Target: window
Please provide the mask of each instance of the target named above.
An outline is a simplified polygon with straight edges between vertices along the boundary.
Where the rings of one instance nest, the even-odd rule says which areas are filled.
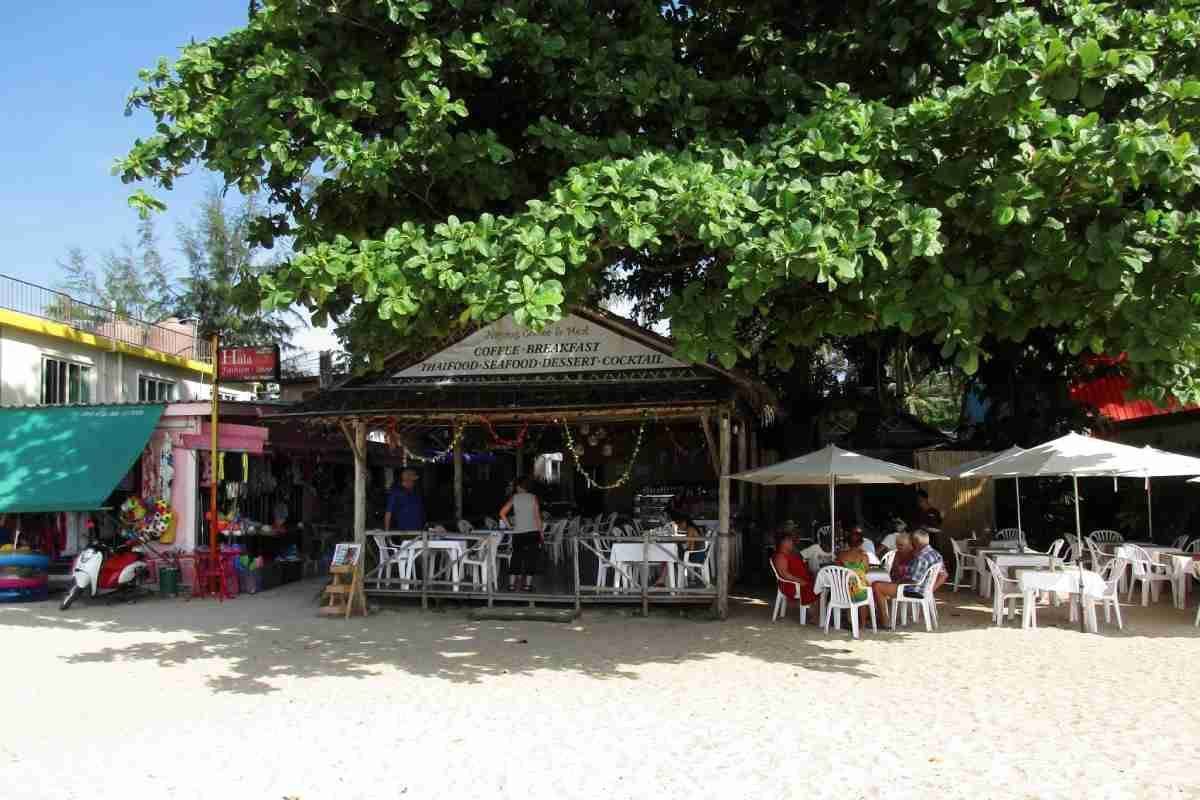
[[[174,400],[174,394],[175,384],[172,382],[144,376],[139,376],[139,389],[138,394],[140,402],[169,402]]]
[[[43,369],[42,404],[57,405],[91,402],[91,367],[54,358],[43,358]]]

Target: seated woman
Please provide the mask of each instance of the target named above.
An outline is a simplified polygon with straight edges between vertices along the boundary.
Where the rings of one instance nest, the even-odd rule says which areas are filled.
[[[899,533],[896,538],[895,547],[896,554],[891,569],[891,576],[892,582],[902,582],[908,578],[908,565],[913,555],[913,541],[910,533]]]
[[[848,534],[847,541],[848,547],[837,554],[836,563],[854,573],[850,588],[851,599],[855,602],[860,602],[866,600],[869,590],[869,583],[867,579],[867,573],[869,566],[869,559],[863,544],[864,538],[861,530],[855,529]],[[860,619],[865,625],[867,608],[859,608]]]
[[[803,605],[809,605],[816,602],[818,598],[813,589],[813,578],[804,559],[794,550],[794,535],[788,532],[777,533],[775,551],[772,557],[772,563],[781,581],[778,585],[780,591],[791,600],[797,600]],[[800,585],[800,596],[797,597],[795,584],[783,581],[794,581]]]
[[[680,511],[673,511],[669,514],[675,534],[687,536],[681,556],[684,561],[691,564],[701,564],[704,560],[701,553],[692,557],[691,552],[703,550],[706,544],[705,535],[693,521],[687,515]],[[657,576],[657,585],[662,585],[665,580],[668,565],[664,564]]]

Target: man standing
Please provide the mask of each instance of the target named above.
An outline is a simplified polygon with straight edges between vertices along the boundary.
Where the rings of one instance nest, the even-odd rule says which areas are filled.
[[[384,520],[384,530],[392,530],[395,522],[395,529],[405,531],[419,531],[424,529],[426,521],[423,499],[416,489],[418,476],[415,470],[405,468],[401,474],[399,484],[394,486],[388,497]]]
[[[917,492],[917,508],[909,526],[910,530],[915,531],[923,528],[939,530],[944,522],[941,512],[931,505],[927,492],[920,488]]]

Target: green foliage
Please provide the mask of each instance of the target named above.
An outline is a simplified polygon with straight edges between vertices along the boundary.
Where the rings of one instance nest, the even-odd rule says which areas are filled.
[[[237,208],[228,208],[219,192],[212,190],[200,205],[193,225],[179,227],[179,243],[187,268],[183,289],[174,306],[179,317],[196,320],[197,329],[203,336],[218,331],[223,344],[230,346],[279,343],[286,349],[289,345],[292,327],[286,302],[278,310],[266,311],[258,308],[256,278],[273,267],[250,236],[250,228],[263,212],[253,197]]]
[[[113,312],[120,317],[155,323],[173,315],[174,299],[170,287],[169,271],[160,252],[152,220],[144,219],[139,224],[136,244],[125,243],[119,251],[105,253],[99,271],[92,267],[86,254],[78,248],[69,249],[65,260],[57,262],[64,276],[56,283],[56,288],[72,298],[97,307],[94,322],[107,318],[106,312]],[[89,316],[81,309],[74,307],[71,312],[63,311],[64,318],[79,319]]]
[[[989,343],[1017,342],[1040,330],[1065,354],[1128,352],[1130,369],[1146,391],[1199,401],[1200,213],[1196,210],[1200,108],[1200,6],[1196,0],[1032,3],[967,0],[826,3],[598,0],[590,3],[464,0],[266,0],[243,30],[185,47],[176,62],[144,71],[129,110],[147,109],[160,124],[116,165],[124,181],[149,180],[166,189],[196,161],[247,193],[262,189],[283,213],[264,214],[255,231],[265,245],[278,236],[294,236],[298,252],[260,279],[268,309],[299,303],[340,318],[356,349],[378,355],[393,347],[382,327],[412,343],[511,312],[532,328],[557,318],[565,305],[615,291],[637,298],[641,312],[669,316],[683,358],[728,364],[754,357],[783,369],[828,338],[902,334],[935,344],[940,357],[970,375],[989,357]]]

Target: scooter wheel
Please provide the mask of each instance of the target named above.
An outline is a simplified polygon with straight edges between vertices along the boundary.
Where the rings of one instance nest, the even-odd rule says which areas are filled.
[[[61,602],[60,606],[60,610],[65,611],[69,609],[80,593],[80,587],[76,584],[71,586],[68,592]]]

